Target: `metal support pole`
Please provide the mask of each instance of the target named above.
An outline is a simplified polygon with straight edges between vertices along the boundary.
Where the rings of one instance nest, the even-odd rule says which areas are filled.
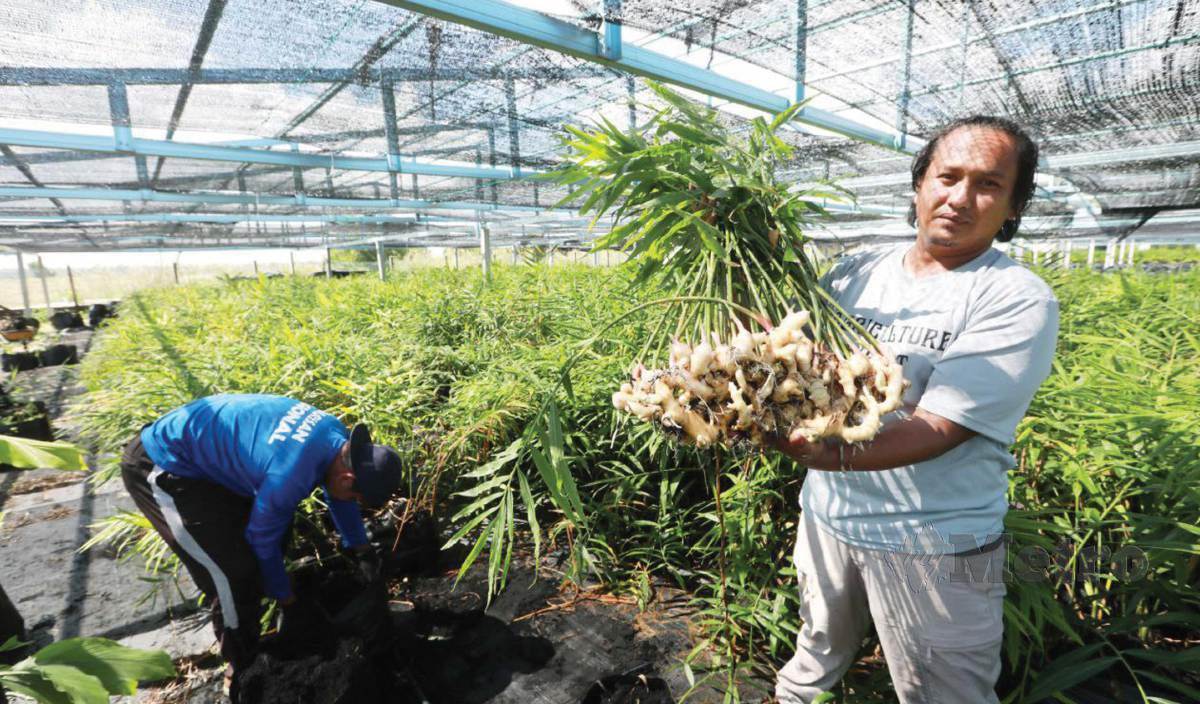
[[[126,86],[123,82],[117,81],[108,85],[108,93],[110,112],[114,135],[114,143],[117,150],[124,152],[134,152],[133,139],[131,125],[131,117],[128,102]],[[144,155],[139,154],[134,156],[139,188],[146,190],[150,189],[149,169]]]
[[[180,282],[179,277],[179,269],[178,262],[173,262],[172,264],[174,284],[178,286]]]
[[[549,267],[553,267],[554,263],[554,249],[552,248],[548,250],[547,263]]]
[[[396,112],[393,84],[390,79],[383,79],[380,84],[384,112],[385,132],[388,154],[390,198],[395,201],[400,199],[399,186],[397,176],[400,162]]]
[[[41,282],[46,309],[48,314],[53,311],[49,294],[46,269],[40,254],[37,257],[38,272]]]
[[[625,80],[627,96],[628,110],[628,127],[631,131],[635,129],[637,124],[636,93],[636,83],[633,75],[626,75]]]
[[[807,36],[808,25],[807,20],[807,8],[808,0],[797,0],[795,18],[795,49],[794,62],[795,84],[795,102],[802,102],[805,98],[806,60]]]
[[[24,315],[29,318],[31,313],[28,289],[26,270],[25,270],[23,253],[19,250],[16,252],[17,262],[17,266],[22,297]]]
[[[899,148],[903,151],[906,147],[907,135],[906,131],[907,127],[908,108],[911,95],[910,89],[911,75],[911,63],[914,17],[914,10],[915,0],[908,0],[907,5],[908,10],[907,15],[904,51],[902,87],[898,102],[898,111],[896,125],[899,136]]]
[[[512,264],[514,266],[518,264],[518,245],[514,244],[511,248],[511,252]]]
[[[1131,241],[1129,243],[1129,248],[1127,258],[1127,265],[1132,268],[1135,264],[1135,257],[1136,247],[1135,242]]]
[[[610,61],[619,61],[622,56],[622,37],[620,16],[621,12],[621,0],[600,0],[601,20],[601,25],[598,36],[599,48],[599,54]]]
[[[292,275],[295,276],[296,272],[295,255],[294,251],[289,251],[290,269]]]
[[[253,272],[256,277],[259,275],[259,268],[256,260],[252,261],[253,268]]]
[[[292,170],[293,176],[293,191],[295,195],[300,202],[304,202],[305,193],[306,191],[303,179],[303,172],[299,166],[294,166]],[[299,154],[299,144],[292,144],[290,150],[293,154]]]
[[[325,268],[325,274],[327,279],[332,278],[332,270],[331,247],[327,246],[324,248],[325,252],[324,264]]]
[[[592,267],[599,267],[599,253],[596,251],[592,251]]]
[[[79,300],[77,294],[73,273],[70,266],[66,267],[72,301],[77,309],[79,306]]]
[[[483,184],[482,179],[476,178],[474,183],[475,189],[475,200],[481,203],[484,199]],[[482,154],[480,150],[476,149],[475,152],[475,167],[479,169],[482,165]]]
[[[382,241],[377,240],[375,243],[375,247],[377,263],[378,274],[380,281],[386,281],[387,269],[387,263]]]
[[[1094,238],[1090,238],[1088,242],[1087,267],[1089,271],[1093,268],[1095,256],[1095,250],[1096,242]]]
[[[495,168],[497,164],[495,129],[490,126],[487,131],[488,135],[489,166]],[[492,204],[498,203],[498,183],[494,180],[489,181],[490,198]]]
[[[491,280],[491,261],[492,255],[490,231],[489,227],[477,220],[476,223],[476,230],[479,237],[480,247],[482,259],[482,268],[484,280],[490,282]]]
[[[1071,259],[1073,247],[1071,239],[1065,239],[1062,244],[1062,251],[1063,255],[1062,264],[1062,268],[1068,270],[1071,268]]]
[[[510,159],[510,164],[513,169],[514,176],[520,177],[520,155],[519,122],[516,103],[515,82],[510,75],[505,82],[506,105]]]
[[[454,268],[455,270],[459,269],[459,251],[457,247],[453,248]]]

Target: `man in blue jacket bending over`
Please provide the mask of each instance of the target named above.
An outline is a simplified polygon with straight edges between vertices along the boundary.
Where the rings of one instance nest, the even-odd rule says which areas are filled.
[[[371,552],[358,505],[381,507],[398,487],[402,476],[400,457],[390,448],[373,444],[366,426],[359,424],[350,431],[336,418],[301,401],[279,396],[230,394],[201,398],[171,412],[144,428],[127,446],[121,463],[124,483],[142,512],[179,558],[212,605],[213,625],[223,658],[231,665],[228,674],[252,662],[257,648],[263,593],[282,605],[284,624],[313,623],[316,617],[297,601],[283,561],[284,543],[299,503],[318,486],[323,487],[331,516],[346,548],[354,550],[366,564],[378,564]]]

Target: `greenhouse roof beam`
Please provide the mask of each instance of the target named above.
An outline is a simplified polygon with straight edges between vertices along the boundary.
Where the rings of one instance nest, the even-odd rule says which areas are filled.
[[[193,85],[310,84],[362,81],[376,83],[386,77],[396,82],[471,80],[504,80],[509,77],[523,79],[544,77],[544,72],[536,69],[477,67],[404,68],[400,67],[357,69],[351,68],[315,68],[309,69],[269,68],[202,69],[192,74],[186,69],[156,68],[106,68],[0,67],[0,86],[105,86],[118,80],[128,85],[180,85],[190,80]],[[568,77],[603,77],[609,75],[607,68],[586,66],[564,68]]]
[[[573,209],[498,204],[464,201],[436,201],[416,199],[371,199],[318,197],[307,195],[284,195],[253,193],[205,192],[183,193],[142,189],[72,188],[37,186],[0,186],[0,198],[15,199],[34,199],[49,198],[71,200],[160,202],[217,205],[252,205],[321,208],[332,207],[357,208],[367,210],[381,209],[452,210],[483,211],[501,210],[543,212],[574,212]]]
[[[1101,166],[1109,164],[1172,159],[1191,159],[1200,157],[1200,141],[1153,145],[1142,145],[1133,147],[1094,151],[1045,157],[1046,167],[1051,168],[1073,168],[1089,166]]]
[[[177,130],[191,93],[195,78],[202,66],[228,0],[210,0],[189,62],[187,77],[181,84],[166,130],[166,139],[171,140]],[[161,156],[156,163],[153,176],[147,187],[153,187],[157,182],[165,160]]]
[[[636,45],[624,43],[620,59],[609,59],[602,55],[599,36],[595,33],[558,19],[497,0],[375,0],[408,10],[444,19],[604,65],[614,69],[669,83],[770,113],[780,113],[792,104],[790,99]],[[822,129],[897,151],[910,151],[912,147],[905,148],[905,141],[920,141],[891,131],[879,130],[828,111],[809,107],[800,111],[794,120]]]
[[[394,159],[277,151],[259,148],[230,147],[213,144],[190,143],[135,137],[113,139],[92,135],[34,130],[0,128],[0,144],[116,154],[128,153],[144,156],[158,156],[303,168],[329,168],[348,171],[415,173],[422,175],[503,180],[530,177],[539,172],[527,170],[518,175],[515,169],[500,167],[476,167],[471,165],[421,162],[409,157]]]
[[[56,150],[52,151],[23,154],[18,156],[25,164],[58,163],[111,159],[114,155],[101,153]],[[487,123],[473,122],[456,124],[403,126],[397,128],[397,135],[426,135],[450,131],[486,130],[492,126]],[[348,139],[359,139],[383,135],[383,129],[364,130],[360,129],[305,135],[301,144],[307,144]],[[263,138],[254,138],[241,140],[221,141],[212,143],[222,146],[237,147],[258,147],[287,146],[297,142],[286,140]],[[444,150],[424,150],[416,153],[426,155],[436,153],[453,153],[449,148]],[[6,156],[0,159],[0,163],[8,162],[16,164]],[[211,174],[201,178],[214,178],[222,174]],[[160,180],[159,185],[166,182]]]
[[[1133,147],[1066,154],[1043,156],[1040,168],[1046,170],[1102,166],[1113,164],[1172,159],[1191,159],[1200,157],[1200,141],[1192,141],[1169,144],[1143,145]],[[852,189],[900,185],[908,185],[911,181],[911,172],[895,172],[840,180],[840,185]]]
[[[273,214],[251,213],[103,213],[75,214],[65,215],[10,215],[0,214],[0,224],[55,223],[147,222],[152,223],[189,223],[232,224],[242,222],[314,222],[364,224],[402,224],[418,222],[413,215],[325,214]]]
[[[0,152],[22,175],[35,189],[45,188],[44,184],[39,180],[24,160],[6,145],[0,143]],[[67,211],[61,201],[56,197],[38,195],[37,198],[48,197],[59,213],[65,215]]]

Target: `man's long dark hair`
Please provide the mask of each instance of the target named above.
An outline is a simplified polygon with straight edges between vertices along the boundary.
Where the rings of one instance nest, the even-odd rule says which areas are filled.
[[[917,191],[930,165],[935,150],[941,139],[958,129],[970,127],[995,129],[1009,135],[1015,142],[1017,149],[1018,171],[1012,194],[1012,204],[1017,216],[1006,220],[995,240],[1008,243],[1017,234],[1022,216],[1035,192],[1035,176],[1038,160],[1038,146],[1021,126],[1006,118],[981,115],[974,115],[953,121],[938,130],[915,156],[911,168],[913,191]],[[916,227],[915,203],[910,205],[907,224]]]

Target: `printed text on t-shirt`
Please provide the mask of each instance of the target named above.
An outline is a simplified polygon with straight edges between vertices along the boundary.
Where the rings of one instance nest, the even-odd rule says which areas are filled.
[[[268,440],[268,444],[288,439],[290,433],[290,438],[299,442],[304,442],[320,419],[326,414],[322,411],[315,409],[307,403],[300,402],[291,407],[280,420],[276,428]]]
[[[881,343],[905,343],[919,346],[938,351],[945,351],[946,347],[954,336],[952,332],[914,325],[898,325],[894,323],[887,325],[863,316],[854,316],[855,320]]]

